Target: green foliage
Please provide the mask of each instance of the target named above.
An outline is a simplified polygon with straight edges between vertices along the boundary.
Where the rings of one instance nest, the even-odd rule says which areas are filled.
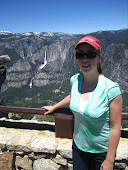
[[[68,82],[66,80],[65,82],[61,84],[59,83],[54,83],[41,87],[37,87],[29,88],[28,86],[24,86],[21,88],[16,88],[10,87],[5,91],[1,94],[0,99],[2,99],[4,100],[6,104],[13,106],[26,107],[37,107],[37,108],[41,107],[45,105],[52,105],[59,101],[63,98],[70,93],[70,83],[66,83]],[[56,89],[58,90],[56,93]]]
[[[23,119],[31,120],[32,119],[34,115],[32,114],[23,114],[22,120]]]
[[[51,122],[55,122],[54,115],[46,115],[48,116],[44,115],[35,115],[35,117],[34,118],[39,121],[44,121]]]
[[[57,83],[53,83],[46,86],[41,87],[37,87],[29,88],[28,86],[24,86],[21,88],[15,88],[11,87],[9,88],[1,94],[0,99],[3,99],[6,106],[7,105],[21,107],[39,108],[40,108],[43,106],[50,105],[54,105],[54,104],[62,99],[70,93],[70,83],[67,83],[66,79],[65,82],[61,84]],[[53,117],[49,116],[47,116],[42,119],[43,120],[52,121],[54,120]],[[32,115],[23,114],[23,118],[28,119],[30,119],[34,116]]]
[[[43,106],[49,105],[53,105],[61,100],[65,97],[70,93],[70,81],[65,79],[63,82],[59,83],[54,83],[41,87],[37,87],[29,88],[28,86],[24,86],[21,88],[16,88],[10,87],[5,91],[1,94],[0,99],[3,99],[6,106],[7,105],[21,107],[40,108]],[[54,121],[54,117],[52,116],[45,116],[40,119],[42,120],[52,122]],[[23,118],[26,119],[33,119],[31,118],[35,115],[27,114],[23,114]]]

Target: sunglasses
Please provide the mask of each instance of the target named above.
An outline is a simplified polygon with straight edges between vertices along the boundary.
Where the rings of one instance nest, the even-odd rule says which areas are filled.
[[[93,59],[97,57],[95,56],[99,55],[94,51],[89,51],[85,53],[81,51],[77,52],[76,53],[76,58],[79,59],[84,59],[85,54],[88,59]]]

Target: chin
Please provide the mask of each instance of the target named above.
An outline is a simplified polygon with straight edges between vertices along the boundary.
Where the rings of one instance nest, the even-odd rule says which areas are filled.
[[[84,72],[90,72],[92,70],[89,68],[82,68],[80,69]]]

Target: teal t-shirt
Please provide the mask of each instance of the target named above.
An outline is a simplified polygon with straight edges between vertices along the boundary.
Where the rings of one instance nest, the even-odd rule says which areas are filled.
[[[109,103],[109,102],[117,96],[121,94],[121,92],[118,83],[112,81],[104,76],[102,78],[98,83],[91,96],[86,106],[83,114],[81,114],[79,109],[81,90],[83,77],[82,73],[75,75],[71,77],[70,81],[72,86],[71,95],[70,108],[74,115],[74,129],[73,138],[78,148],[85,152],[98,153],[107,152],[108,148],[108,142],[110,130]]]

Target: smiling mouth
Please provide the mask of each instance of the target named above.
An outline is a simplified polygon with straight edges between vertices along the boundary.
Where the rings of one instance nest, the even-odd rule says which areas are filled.
[[[87,68],[91,65],[89,64],[85,64],[87,65],[81,65],[85,68]]]

